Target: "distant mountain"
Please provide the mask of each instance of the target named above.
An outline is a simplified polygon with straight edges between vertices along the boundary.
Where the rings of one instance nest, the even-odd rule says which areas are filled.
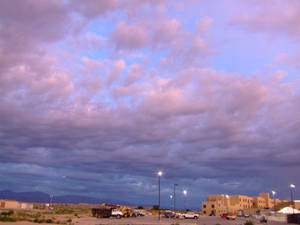
[[[0,191],[0,199],[4,199],[15,200],[25,202],[40,202],[49,203],[50,201],[50,195],[46,193],[42,192],[15,192],[8,190],[4,190]],[[72,195],[63,195],[61,196],[54,196],[52,200],[52,203],[84,203],[99,204],[104,202],[107,203],[113,204],[128,205],[133,205],[125,201],[114,200],[108,199],[100,199],[91,197]]]

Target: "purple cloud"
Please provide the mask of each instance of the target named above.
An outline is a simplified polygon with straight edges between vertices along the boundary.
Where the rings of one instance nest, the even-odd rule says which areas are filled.
[[[221,25],[229,29],[228,33],[236,34],[236,26],[232,26],[232,22],[248,29],[240,31],[246,40],[250,31],[276,31],[292,37],[297,37],[296,9],[292,10],[290,5],[279,1],[266,12],[268,19],[262,16],[263,6],[253,7],[243,16],[233,10],[219,17],[213,14],[199,14],[198,18],[182,16],[182,6],[166,1],[77,1],[53,1],[34,4],[30,0],[20,2],[4,1],[0,3],[0,166],[1,175],[0,186],[16,190],[42,190],[63,194],[68,186],[71,193],[83,193],[87,195],[110,196],[120,193],[120,199],[129,200],[137,204],[155,204],[153,197],[156,192],[156,170],[163,169],[165,174],[162,186],[164,205],[174,182],[189,188],[194,197],[193,207],[199,208],[201,199],[210,193],[239,193],[243,186],[243,194],[254,194],[276,188],[284,199],[289,195],[284,184],[296,183],[299,170],[300,123],[298,118],[299,106],[299,80],[293,73],[298,73],[297,52],[289,51],[289,46],[274,50],[275,56],[259,48],[255,39],[251,42],[266,59],[265,64],[277,62],[276,67],[255,68],[261,62],[253,60],[244,65],[244,73],[234,72],[220,66],[227,63],[229,67],[236,62],[228,61],[220,65],[216,56],[223,53],[231,59],[233,51],[219,46],[230,42],[230,37],[216,29]],[[282,3],[285,8],[278,20],[275,16]],[[281,30],[280,18],[289,23]],[[249,53],[239,52],[241,58]],[[33,182],[27,184],[29,177]]]

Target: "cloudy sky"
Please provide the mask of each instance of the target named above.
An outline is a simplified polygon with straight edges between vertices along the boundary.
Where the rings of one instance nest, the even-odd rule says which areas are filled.
[[[42,191],[56,195],[69,194],[124,200],[132,203],[153,205],[157,203],[157,172],[160,168],[164,173],[161,182],[163,206],[168,207],[174,183],[178,183],[178,206],[183,206],[182,189],[188,189],[188,207],[199,208],[206,195],[218,193],[256,195],[261,192],[277,191],[280,198],[289,198],[289,184],[293,183],[300,188],[300,89],[300,1],[296,0],[139,0],[56,0],[46,1],[24,0],[0,0],[0,188],[16,191]]]

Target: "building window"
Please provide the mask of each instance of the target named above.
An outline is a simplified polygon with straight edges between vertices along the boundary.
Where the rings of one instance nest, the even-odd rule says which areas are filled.
[[[206,214],[206,211],[203,211],[204,214]]]
[[[206,205],[203,205],[203,208],[206,208]]]
[[[214,208],[215,207],[213,203],[211,206],[211,208]]]

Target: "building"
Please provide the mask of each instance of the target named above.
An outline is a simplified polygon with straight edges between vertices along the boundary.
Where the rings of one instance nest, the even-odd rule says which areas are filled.
[[[19,202],[15,200],[0,200],[0,208],[13,209],[33,209],[33,204],[31,203]]]
[[[31,203],[29,203],[21,202],[20,204],[20,208],[23,209],[33,209],[34,207],[35,206]]]
[[[20,203],[18,201],[12,200],[0,200],[0,208],[4,208],[15,209],[20,208]]]
[[[207,202],[202,202],[202,213],[205,215],[217,215],[223,213],[227,211],[228,204],[228,200],[224,194],[220,194],[222,195],[208,195],[207,198]]]
[[[202,202],[202,215],[214,215],[218,216],[224,213],[237,213],[238,211],[242,211],[246,213],[253,213],[257,210],[262,209],[273,209],[277,205],[281,205],[290,201],[285,200],[275,199],[270,198],[269,193],[260,193],[259,196],[254,197],[250,197],[245,195],[234,195],[230,196],[222,194],[216,195],[207,195],[207,201]],[[300,206],[300,200],[299,202],[299,208]],[[297,206],[297,202],[296,203]]]
[[[253,199],[254,198],[243,195],[232,195],[234,196],[230,196],[230,202],[231,207],[237,208],[240,209],[248,209],[253,208]]]
[[[296,200],[294,201],[295,207],[298,211],[299,209],[300,211],[300,200]]]

